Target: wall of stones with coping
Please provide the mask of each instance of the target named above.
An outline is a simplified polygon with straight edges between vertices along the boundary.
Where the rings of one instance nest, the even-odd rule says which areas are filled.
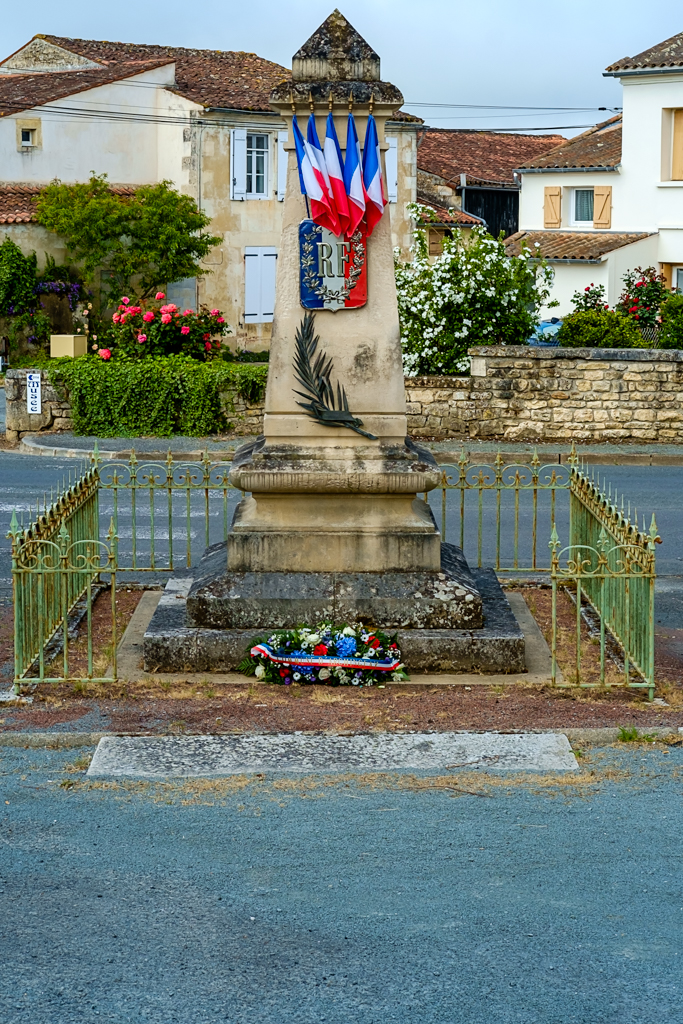
[[[526,346],[482,346],[471,349],[471,377],[417,377],[405,379],[409,433],[416,437],[454,437],[491,440],[576,441],[610,441],[628,440],[683,443],[683,351],[580,349],[539,349]],[[26,411],[26,370],[8,370],[6,378],[7,438],[14,441],[25,433],[71,428],[69,404],[60,400],[43,375],[43,413],[29,416]],[[239,436],[259,435],[263,427],[263,403],[248,403],[240,396],[225,396],[224,406]],[[229,412],[230,397],[234,403],[234,413]]]

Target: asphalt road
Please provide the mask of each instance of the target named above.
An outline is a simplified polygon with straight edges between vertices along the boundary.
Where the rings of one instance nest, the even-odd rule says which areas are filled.
[[[507,777],[484,797],[448,790],[420,790],[428,776],[384,776],[370,785],[351,777],[290,783],[281,777],[83,788],[83,773],[64,771],[83,751],[18,750],[0,747],[0,960],[0,1018],[4,1024],[90,1024],[101,1021],[159,1024],[386,1024],[656,1024],[683,1021],[683,898],[680,860],[682,748],[593,752],[594,777]],[[452,785],[476,791],[482,777],[454,773]]]
[[[683,628],[683,548],[679,540],[683,534],[683,467],[615,467],[600,467],[600,471],[639,511],[649,523],[651,514],[655,513],[663,544],[657,548],[657,564],[660,577],[657,583],[657,621],[668,628]],[[0,601],[11,597],[11,566],[8,542],[5,538],[13,508],[27,516],[37,501],[82,465],[75,460],[28,456],[0,451]],[[194,562],[200,556],[205,540],[202,491],[193,496],[190,533]],[[549,533],[549,495],[541,494],[539,498],[539,519],[537,549],[539,564],[546,564]],[[488,494],[484,512],[483,564],[492,564],[495,552],[495,510]],[[466,510],[466,554],[474,565],[477,558],[477,518],[476,495],[470,493]],[[137,546],[142,558],[149,552],[150,512],[146,496],[138,505]],[[520,515],[521,557],[529,556],[530,550],[531,518],[530,494],[521,496]],[[156,515],[157,553],[163,555],[167,549],[166,498],[163,492],[157,495]],[[503,503],[503,555],[509,562],[512,556],[511,531],[514,518],[512,495],[506,494]],[[449,492],[446,526],[447,539],[459,543],[460,529],[458,497],[457,492]],[[210,499],[211,543],[223,538],[223,510],[221,493],[213,493]],[[173,532],[176,556],[185,550],[184,520],[185,510],[183,494],[177,494],[173,511],[178,518]],[[122,503],[119,510],[120,551],[130,553],[132,548],[132,522],[129,508]],[[560,539],[566,544],[568,532],[567,496],[558,491],[556,520]],[[103,492],[100,504],[103,537],[113,510],[112,494]],[[432,492],[431,500],[437,520],[441,522],[441,493]],[[228,520],[239,498],[239,492],[230,492]],[[164,576],[138,573],[137,578],[163,582]]]

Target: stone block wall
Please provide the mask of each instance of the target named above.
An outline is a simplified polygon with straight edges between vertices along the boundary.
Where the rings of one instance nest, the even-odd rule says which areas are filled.
[[[26,375],[31,369],[7,369],[5,376],[6,420],[6,438],[11,441],[17,441],[23,434],[49,430],[68,430],[72,428],[70,402],[61,398],[49,382],[45,373],[41,373],[41,398],[42,410],[40,414],[28,414],[26,402]]]
[[[416,437],[582,442],[633,440],[683,444],[683,351],[580,349],[538,349],[526,346],[471,348],[471,377],[421,377],[405,379],[409,433]],[[69,405],[60,400],[43,375],[43,412],[39,417],[26,414],[26,370],[8,370],[6,380],[8,440],[16,440],[22,433],[71,428]],[[225,395],[224,408],[238,435],[257,435],[263,430],[263,402],[250,404],[238,395]]]
[[[471,377],[426,377],[406,379],[409,433],[415,436],[459,437],[475,439],[595,442],[633,440],[683,444],[683,351],[534,348],[526,346],[483,346],[471,349]]]

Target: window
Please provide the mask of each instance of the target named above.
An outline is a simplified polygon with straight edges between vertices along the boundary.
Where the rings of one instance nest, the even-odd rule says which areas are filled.
[[[35,144],[35,130],[33,129],[21,128],[21,143],[23,147],[33,147]]]
[[[231,196],[232,200],[257,199],[270,199],[269,186],[269,156],[270,136],[266,134],[248,132],[244,129],[234,128],[231,132]]]
[[[16,140],[16,147],[19,152],[26,152],[42,149],[42,127],[40,118],[18,118],[15,120]]]
[[[590,189],[575,189],[573,200],[573,224],[578,225],[588,224],[593,225],[594,205],[594,192],[592,188]]]
[[[387,137],[386,141],[389,147],[385,154],[386,183],[388,203],[397,203],[398,193],[398,139],[395,137]]]
[[[244,323],[269,323],[273,320],[275,296],[277,249],[273,247],[251,246],[245,248],[245,302]]]
[[[254,196],[264,196],[267,190],[267,171],[268,135],[254,134],[249,133],[247,137],[246,164],[246,194]]]

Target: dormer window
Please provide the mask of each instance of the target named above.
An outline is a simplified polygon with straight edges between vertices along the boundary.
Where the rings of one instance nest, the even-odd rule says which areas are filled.
[[[594,190],[591,188],[578,188],[573,190],[573,199],[571,208],[572,212],[572,226],[580,226],[593,227],[594,215]]]
[[[22,147],[35,147],[35,129],[23,128],[21,130],[21,143]]]

